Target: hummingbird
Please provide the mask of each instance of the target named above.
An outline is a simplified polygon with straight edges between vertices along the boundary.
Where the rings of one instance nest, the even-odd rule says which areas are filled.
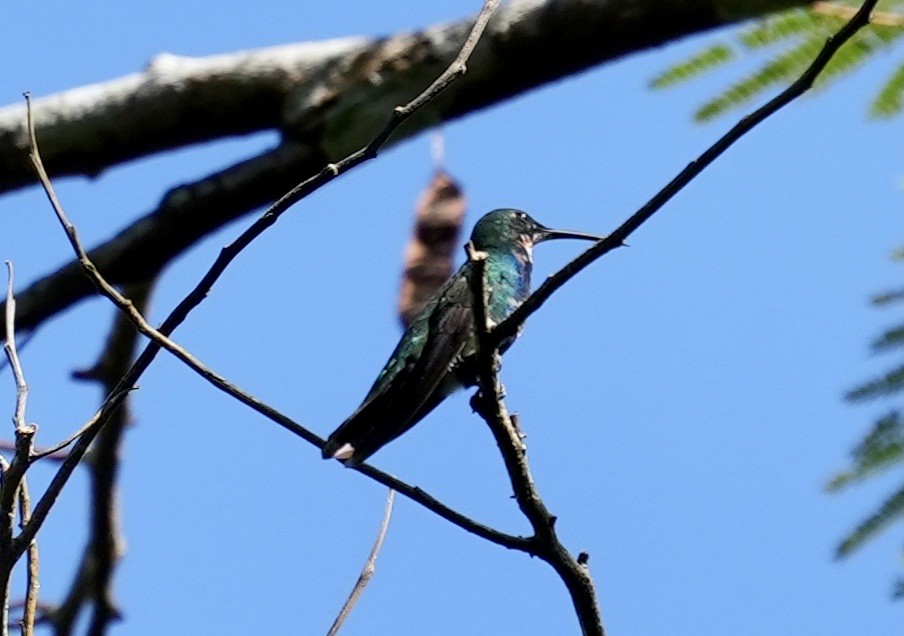
[[[477,342],[471,278],[474,274],[474,263],[470,259],[444,283],[412,321],[360,406],[330,435],[322,449],[324,459],[335,458],[350,466],[358,465],[383,446],[409,430],[457,389],[477,385],[476,354]],[[540,224],[525,212],[515,209],[497,209],[486,214],[476,223],[470,238],[475,250],[485,253],[484,286],[486,297],[486,316],[491,325],[497,325],[510,315],[529,295],[533,245],[543,241],[564,238],[598,241],[605,237],[571,231],[550,229]],[[500,344],[500,351],[504,351],[515,341],[513,337]]]

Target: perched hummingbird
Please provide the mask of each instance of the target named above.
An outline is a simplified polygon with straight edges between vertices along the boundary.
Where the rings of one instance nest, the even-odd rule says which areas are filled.
[[[474,266],[470,259],[440,288],[413,320],[359,408],[331,434],[322,450],[323,457],[344,460],[347,465],[357,465],[386,444],[411,428],[454,391],[478,383],[474,360],[477,347],[471,282]],[[499,324],[529,296],[532,265],[532,249],[535,244],[550,239],[569,238],[599,241],[602,237],[544,227],[523,211],[512,209],[497,209],[483,216],[474,227],[471,240],[475,249],[486,254],[484,269],[484,286],[487,300],[486,315],[491,324]],[[512,337],[500,346],[503,351],[514,342]]]

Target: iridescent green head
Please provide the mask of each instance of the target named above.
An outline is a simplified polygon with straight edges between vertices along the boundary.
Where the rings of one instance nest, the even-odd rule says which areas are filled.
[[[476,224],[471,235],[471,239],[476,249],[482,251],[494,249],[511,249],[518,244],[528,247],[548,239],[569,238],[598,241],[604,237],[577,232],[550,229],[540,224],[525,212],[515,209],[497,209],[486,214]]]

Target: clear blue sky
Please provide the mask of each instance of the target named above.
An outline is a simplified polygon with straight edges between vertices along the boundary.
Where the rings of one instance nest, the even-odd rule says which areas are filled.
[[[536,480],[570,549],[589,551],[605,620],[612,634],[890,634],[902,631],[901,607],[888,601],[891,582],[900,571],[900,529],[887,534],[843,564],[831,560],[835,542],[890,491],[895,479],[881,479],[841,496],[826,495],[822,487],[887,403],[854,408],[841,402],[842,392],[890,366],[867,352],[870,340],[898,318],[867,307],[868,296],[899,283],[902,273],[886,257],[901,241],[902,122],[867,123],[866,104],[894,63],[883,58],[825,92],[794,104],[743,140],[634,236],[631,244],[581,274],[534,318],[503,362],[509,409],[521,412]],[[361,567],[376,532],[386,492],[219,393],[171,358],[162,355],[142,380],[123,457],[122,514],[128,546],[114,588],[126,618],[115,634],[325,633]],[[399,337],[394,307],[402,255],[416,198],[431,174],[428,140],[421,136],[309,197],[242,255],[175,338],[209,365],[324,436],[355,408]],[[740,66],[669,93],[652,93],[645,85],[659,70],[708,41],[705,35],[607,65],[446,126],[447,166],[468,192],[468,228],[485,210],[521,206],[549,225],[604,233],[614,228],[732,123],[734,116],[703,127],[691,123],[692,109],[742,71]],[[15,103],[24,89],[38,96],[135,72],[161,51],[199,56],[289,42],[358,34],[387,34],[473,13],[479,2],[339,2],[84,4],[74,7],[19,2],[3,4],[0,103]],[[484,543],[405,499],[399,499],[376,575],[346,627],[345,634],[566,634],[578,630],[564,587],[545,563]],[[528,531],[512,500],[493,440],[461,393],[373,460],[380,466],[480,520],[516,534]],[[96,179],[58,180],[59,195],[87,244],[97,243],[154,206],[165,190],[270,146],[275,137],[262,135],[185,150],[116,168]],[[93,362],[106,334],[112,309],[93,299],[44,326],[22,355],[31,390],[28,418],[40,424],[39,444],[53,443],[82,423],[99,404],[96,387],[70,382],[68,372]],[[0,199],[0,257],[16,262],[19,289],[72,256],[42,194],[33,189]],[[85,476],[79,473],[42,532],[42,599],[52,603],[65,592],[85,538]],[[165,271],[151,316],[160,321],[247,220],[213,237]],[[537,281],[576,254],[579,245],[566,242],[537,248]],[[0,413],[13,413],[13,379],[0,372]]]

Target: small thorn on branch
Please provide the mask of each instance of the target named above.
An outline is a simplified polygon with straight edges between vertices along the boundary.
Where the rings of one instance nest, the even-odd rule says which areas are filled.
[[[585,566],[588,564],[591,555],[587,552],[583,551],[578,554],[577,561],[578,565]]]

